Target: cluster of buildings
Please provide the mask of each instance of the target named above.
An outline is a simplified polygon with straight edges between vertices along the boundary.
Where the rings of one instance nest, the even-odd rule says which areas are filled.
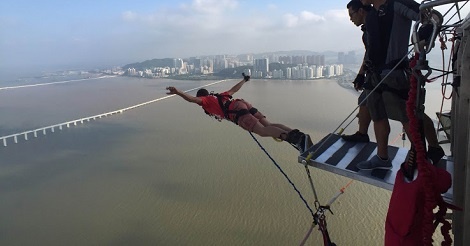
[[[280,69],[270,69],[269,58],[255,59],[253,63],[253,70],[246,69],[244,73],[250,74],[254,78],[263,78],[286,79],[312,79],[317,78],[338,76],[343,74],[343,64],[324,65],[324,56],[313,56],[312,60],[304,59],[300,59],[296,62],[292,64],[292,58],[286,59],[276,63],[283,66],[276,66]],[[290,63],[283,63],[287,61]],[[308,56],[303,58],[308,58]]]
[[[340,52],[338,52],[338,63],[345,64],[355,64],[356,62],[356,56],[355,51],[349,51],[348,53]]]
[[[318,66],[314,65],[310,66],[307,64],[300,64],[295,67],[289,67],[284,70],[280,69],[281,70],[274,70],[268,74],[267,78],[282,79],[313,79],[318,78],[331,77],[343,75],[343,64],[328,65],[322,66]],[[256,75],[253,77],[257,77]]]
[[[192,57],[187,59],[175,58],[171,60],[166,59],[166,66],[159,66],[142,70],[138,70],[131,67],[126,69],[125,74],[129,76],[135,76],[151,78],[155,78],[168,77],[178,75],[208,75],[221,72],[225,69],[243,67],[243,71],[254,78],[292,79],[309,79],[338,76],[343,74],[343,64],[333,64],[325,65],[325,55],[297,55],[293,56],[283,55],[271,55],[260,58],[256,58],[252,55],[246,54],[244,55],[236,55],[232,56],[226,55],[221,55],[209,57]]]
[[[168,77],[172,75],[183,75],[187,74],[192,75],[207,75],[219,72],[228,68],[234,68],[242,66],[249,66],[253,64],[253,55],[247,55],[231,56],[227,55],[216,55],[218,56],[204,57],[191,57],[187,59],[175,58],[163,66],[158,66],[151,69],[139,70],[133,68],[129,68],[125,71],[126,75],[132,76],[149,77]]]

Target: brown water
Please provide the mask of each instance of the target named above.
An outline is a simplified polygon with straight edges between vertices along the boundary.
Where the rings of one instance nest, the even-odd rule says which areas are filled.
[[[311,215],[294,190],[260,149],[247,132],[229,122],[219,122],[206,116],[198,106],[173,97],[144,107],[20,143],[0,148],[0,245],[297,245],[304,238],[312,220]],[[123,108],[163,96],[167,85],[188,89],[208,82],[198,82],[116,78],[97,81],[0,91],[0,136]],[[334,80],[298,81],[272,81],[254,80],[245,85],[236,96],[248,100],[272,121],[305,131],[316,141],[335,129],[338,125],[356,106],[357,95],[340,87]],[[383,245],[384,223],[391,192],[354,181],[332,207],[334,215],[327,214],[328,227],[332,240],[339,245]],[[303,166],[297,163],[297,152],[286,143],[278,143],[269,138],[257,138],[310,202],[314,200]],[[323,171],[310,168],[320,202],[326,203],[349,179]],[[321,245],[321,233],[315,228],[307,245]],[[207,88],[216,91],[226,90],[238,81],[229,81]],[[394,123],[395,128],[391,135],[396,136],[402,129]],[[357,125],[353,122],[347,132],[354,132]],[[440,100],[430,100],[434,109]]]

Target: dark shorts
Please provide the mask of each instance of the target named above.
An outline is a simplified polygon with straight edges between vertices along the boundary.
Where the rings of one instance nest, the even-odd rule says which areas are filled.
[[[255,125],[258,123],[260,119],[265,118],[265,117],[262,113],[258,111],[253,115],[250,113],[243,115],[238,118],[238,125],[244,129],[249,131],[252,132]],[[232,110],[236,110],[237,111],[243,109],[245,109],[249,110],[253,108],[251,104],[247,102],[242,99],[232,102],[233,106],[234,107],[230,109]]]
[[[406,112],[406,94],[409,89],[409,80],[407,75],[404,70],[396,70],[391,73],[383,82],[376,91],[372,92],[368,89],[367,93],[370,94],[367,100],[367,106],[373,121],[377,121],[385,119],[390,119],[399,121],[403,123],[409,122]],[[378,85],[380,81],[388,72],[378,78],[380,76],[366,76],[369,80],[368,82],[374,87]]]

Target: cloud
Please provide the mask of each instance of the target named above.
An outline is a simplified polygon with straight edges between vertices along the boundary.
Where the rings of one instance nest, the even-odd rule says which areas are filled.
[[[268,10],[277,10],[278,8],[278,6],[274,4],[268,4],[267,7]]]
[[[313,22],[324,21],[325,19],[324,17],[317,15],[308,11],[302,11],[300,14],[300,19],[306,22]]]
[[[198,13],[209,14],[221,14],[226,11],[235,9],[238,5],[238,1],[234,0],[193,0],[192,4],[188,6],[189,5],[183,5],[183,8],[188,8]]]
[[[360,36],[362,32],[350,23],[346,9],[328,11],[318,14],[308,10],[302,10],[295,13],[286,13],[280,8],[271,11],[259,11],[259,9],[249,9],[245,11],[240,11],[237,1],[195,0],[190,4],[182,5],[178,8],[168,9],[162,9],[150,14],[127,11],[122,14],[123,21],[128,23],[130,28],[134,28],[133,40],[139,44],[134,46],[134,51],[141,54],[146,53],[150,57],[183,56],[181,57],[217,54],[229,54],[304,49],[316,51],[354,49],[362,48]],[[352,40],[345,44],[343,40]],[[266,5],[264,9],[268,9],[269,5]]]
[[[138,17],[137,13],[136,13],[132,11],[126,11],[122,13],[122,19],[125,21],[133,21],[137,19]]]
[[[296,15],[289,13],[285,14],[283,17],[285,24],[287,27],[291,28],[299,26],[317,23],[325,21],[325,17],[318,15],[308,11],[302,11],[297,15]]]
[[[289,13],[287,14],[285,14],[283,18],[284,18],[285,24],[288,27],[294,27],[298,25],[299,21],[299,17]]]
[[[123,64],[156,58],[201,56],[208,55],[254,53],[276,51],[299,50],[324,51],[328,50],[345,51],[362,48],[361,31],[349,21],[346,9],[328,11],[317,13],[307,8],[294,11],[279,6],[254,4],[243,1],[227,0],[194,0],[186,4],[142,9],[128,9],[116,14],[115,19],[99,18],[88,23],[82,20],[72,23],[78,27],[71,30],[52,28],[56,32],[46,36],[55,38],[53,43],[44,41],[43,30],[38,30],[33,34],[38,38],[28,39],[26,44],[14,41],[21,39],[19,35],[10,37],[8,43],[17,43],[14,49],[7,49],[3,44],[0,50],[9,57],[17,57],[17,64],[35,57],[48,58],[43,61],[57,63],[75,61],[85,62]],[[25,56],[18,56],[16,50],[22,50]],[[8,42],[3,39],[0,44]],[[66,22],[63,26],[71,26]]]

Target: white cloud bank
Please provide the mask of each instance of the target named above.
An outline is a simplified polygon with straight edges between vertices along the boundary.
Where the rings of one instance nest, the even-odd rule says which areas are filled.
[[[286,13],[275,5],[266,5],[263,9],[242,11],[237,1],[229,0],[222,1],[210,0],[194,0],[192,4],[182,5],[176,9],[158,10],[151,14],[147,14],[129,11],[123,13],[122,18],[128,28],[134,28],[142,43],[153,43],[152,48],[142,44],[136,47],[136,52],[150,52],[149,57],[157,57],[178,56],[183,57],[200,55],[221,54],[250,53],[285,50],[298,50],[302,49],[316,51],[335,50],[344,51],[361,48],[362,44],[360,39],[361,31],[350,22],[346,10],[331,10],[321,14],[306,10],[295,13]]]
[[[0,67],[7,65],[27,66],[45,63],[58,64],[74,63],[113,64],[122,64],[156,58],[173,57],[183,57],[222,54],[233,54],[296,50],[327,51],[349,51],[363,48],[361,38],[362,32],[350,22],[345,5],[337,9],[321,10],[320,4],[308,4],[299,9],[297,6],[267,3],[263,6],[258,2],[231,0],[183,0],[182,4],[165,2],[164,6],[159,0],[152,6],[121,9],[117,12],[108,12],[91,20],[87,18],[64,18],[47,24],[41,19],[34,22],[8,17],[0,17],[0,53],[8,58],[8,62],[0,63]],[[45,18],[58,13],[44,13]],[[465,16],[469,9],[462,11]]]

